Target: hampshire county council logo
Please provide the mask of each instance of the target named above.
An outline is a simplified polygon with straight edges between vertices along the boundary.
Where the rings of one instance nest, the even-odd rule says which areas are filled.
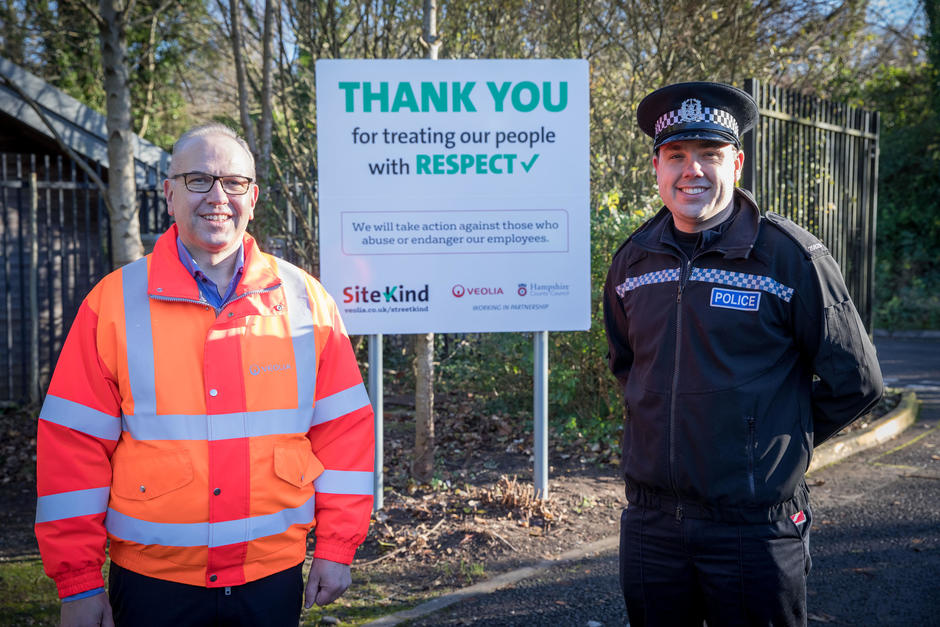
[[[549,283],[532,282],[528,283],[520,283],[517,292],[520,296],[524,296],[528,295],[534,297],[566,297],[570,295],[570,284],[553,281]]]

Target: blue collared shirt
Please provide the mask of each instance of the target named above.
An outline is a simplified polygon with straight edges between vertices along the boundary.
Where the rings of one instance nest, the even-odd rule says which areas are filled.
[[[194,278],[204,299],[217,310],[221,310],[235,295],[235,290],[244,270],[244,248],[243,244],[238,247],[234,274],[224,294],[221,295],[218,285],[208,277],[199,268],[198,264],[178,237],[177,242],[178,253],[180,260]]]

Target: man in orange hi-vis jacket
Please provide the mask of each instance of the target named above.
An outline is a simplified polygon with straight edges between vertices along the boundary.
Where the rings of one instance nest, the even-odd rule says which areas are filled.
[[[349,564],[367,532],[372,504],[373,415],[352,348],[333,300],[312,276],[262,251],[246,231],[258,197],[253,158],[244,141],[226,126],[211,124],[189,130],[176,143],[164,192],[175,223],[156,243],[153,253],[108,275],[84,299],[60,355],[38,422],[36,531],[46,572],[59,587],[62,625],[297,625],[302,605],[331,603],[351,584]],[[309,529],[315,528],[316,544],[305,590],[301,571]],[[101,573],[108,541],[111,561],[107,593]]]

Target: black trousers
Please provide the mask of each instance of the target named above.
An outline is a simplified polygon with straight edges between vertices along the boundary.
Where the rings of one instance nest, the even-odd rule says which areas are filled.
[[[621,516],[620,578],[631,627],[702,627],[703,622],[712,627],[771,625],[778,626],[806,625],[806,578],[810,569],[809,543],[810,511],[804,509],[805,518],[760,524],[734,524],[689,518],[676,519],[674,514],[629,505]]]
[[[117,627],[297,627],[301,611],[304,586],[302,564],[258,580],[241,585],[224,588],[209,588],[156,579],[139,574],[111,563],[109,577],[109,597]]]

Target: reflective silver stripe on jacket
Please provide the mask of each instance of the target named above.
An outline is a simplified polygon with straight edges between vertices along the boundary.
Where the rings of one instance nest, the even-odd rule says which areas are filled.
[[[312,410],[315,399],[316,377],[316,342],[312,311],[308,298],[305,277],[303,271],[286,261],[276,258],[279,273],[285,292],[290,334],[292,339],[296,366],[298,408]]]
[[[123,540],[143,544],[182,547],[196,547],[201,546],[216,547],[239,543],[286,532],[294,524],[310,524],[314,520],[315,496],[311,496],[305,503],[296,508],[287,508],[271,514],[219,522],[179,523],[158,523],[135,518],[109,508],[106,517],[106,526],[110,534]]]
[[[35,523],[40,523],[87,515],[102,513],[106,511],[110,492],[110,488],[105,487],[79,490],[38,497]]]
[[[689,277],[689,281],[715,283],[770,293],[787,302],[791,300],[795,290],[767,276],[736,272],[718,269],[694,267]],[[620,284],[615,287],[615,291],[622,299],[628,291],[644,286],[678,281],[680,277],[680,268],[673,268],[656,271],[633,277],[628,277]]]
[[[314,480],[315,488],[318,493],[325,493],[355,495],[373,495],[373,471],[342,471],[325,469],[318,478]]]
[[[129,382],[134,403],[135,416],[153,418],[156,414],[155,365],[150,308],[150,301],[148,294],[147,258],[143,257],[123,267],[122,273],[125,325],[125,340]],[[127,430],[126,422],[123,427]]]
[[[121,429],[121,422],[120,418],[92,408],[71,400],[47,394],[42,406],[39,419],[63,426],[100,439],[115,441],[120,437]]]

